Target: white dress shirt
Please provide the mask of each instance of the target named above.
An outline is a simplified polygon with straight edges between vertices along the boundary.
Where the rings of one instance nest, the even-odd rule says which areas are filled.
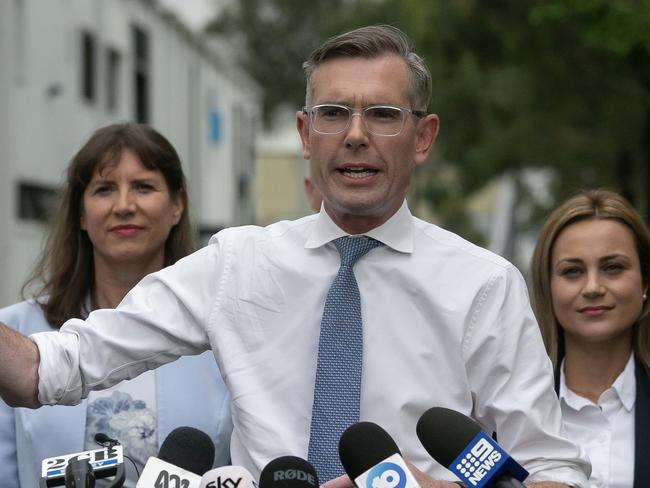
[[[41,403],[75,403],[92,388],[105,386],[186,354],[195,354],[211,347],[231,394],[234,429],[231,446],[232,461],[257,475],[268,461],[285,454],[307,457],[320,322],[327,293],[341,262],[332,240],[346,234],[323,212],[294,221],[283,221],[264,228],[252,226],[225,229],[213,237],[207,247],[142,280],[115,310],[97,310],[89,316],[92,328],[72,319],[56,334],[32,335],[41,353],[39,396]],[[360,291],[364,332],[360,419],[379,423],[393,436],[405,457],[436,479],[454,479],[453,475],[430,458],[415,435],[415,425],[422,413],[432,406],[444,406],[472,416],[489,432],[497,430],[500,444],[531,473],[531,480],[559,480],[585,487],[589,465],[579,448],[561,436],[560,408],[553,386],[553,374],[529,302],[525,283],[516,268],[502,258],[440,228],[412,217],[406,203],[388,222],[366,234],[385,244],[359,259],[354,270]]]
[[[560,387],[560,395],[564,426],[567,437],[585,448],[592,464],[592,471],[588,486],[595,488],[628,488],[634,485],[635,420],[636,384],[634,354],[631,354],[624,370],[617,378],[610,388],[602,393],[597,404],[575,393],[567,387],[563,363],[561,368]]]

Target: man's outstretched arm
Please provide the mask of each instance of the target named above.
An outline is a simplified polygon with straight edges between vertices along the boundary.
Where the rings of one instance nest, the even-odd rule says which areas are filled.
[[[14,407],[22,407],[37,408],[41,406],[38,400],[38,370],[40,359],[38,348],[29,338],[0,323],[0,395],[7,404]]]

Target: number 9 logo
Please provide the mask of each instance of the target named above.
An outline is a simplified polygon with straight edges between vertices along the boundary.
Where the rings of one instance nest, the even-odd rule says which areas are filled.
[[[405,488],[406,482],[406,475],[401,466],[391,462],[385,462],[387,463],[382,463],[372,468],[367,477],[367,488]]]

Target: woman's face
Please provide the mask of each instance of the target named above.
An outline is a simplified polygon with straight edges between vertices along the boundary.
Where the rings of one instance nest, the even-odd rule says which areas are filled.
[[[551,253],[551,290],[554,313],[564,332],[567,344],[574,341],[585,344],[632,338],[632,328],[642,311],[644,288],[639,259],[633,233],[624,225],[611,219],[595,219],[576,222],[563,229],[557,238]]]
[[[173,199],[161,171],[145,169],[139,158],[128,149],[123,151],[117,163],[105,165],[100,172],[97,168],[84,192],[81,219],[81,228],[86,231],[94,248],[95,267],[99,270],[102,265],[113,267],[132,264],[136,261],[155,270],[162,268],[164,264],[164,253],[165,243],[172,227],[178,223],[183,211],[183,204],[179,194]]]

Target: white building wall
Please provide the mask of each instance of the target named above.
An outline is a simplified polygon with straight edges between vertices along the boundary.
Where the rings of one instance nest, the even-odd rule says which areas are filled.
[[[252,151],[258,118],[259,90],[247,77],[216,57],[203,43],[151,0],[2,0],[0,4],[0,158],[0,270],[0,307],[15,302],[19,297],[18,292],[37,256],[46,227],[43,222],[18,218],[18,183],[27,183],[46,188],[59,188],[67,163],[96,128],[111,122],[135,119],[133,25],[137,25],[149,36],[149,123],[167,137],[178,150],[188,179],[191,215],[195,226],[202,231],[202,238],[221,227],[252,222],[252,207],[249,202],[238,200],[237,178],[242,171],[253,171]],[[96,45],[96,97],[90,103],[81,96],[82,67],[81,34],[84,30],[92,34]],[[113,49],[120,54],[117,107],[111,111],[107,107],[107,48]],[[232,137],[234,107],[241,107],[246,116],[241,128],[251,140]],[[220,138],[211,137],[214,113],[219,116]],[[244,148],[232,148],[234,142],[242,144]],[[241,153],[252,159],[248,162],[242,160]]]
[[[10,113],[11,93],[10,88],[14,83],[15,73],[13,51],[13,37],[14,33],[11,27],[15,17],[15,5],[13,1],[0,2],[0,66],[4,67],[0,71],[0,225],[3,225],[3,231],[0,235],[0,270],[3,276],[0,282],[9,282],[13,285],[13,276],[10,269],[11,258],[10,239],[3,237],[15,233],[12,216],[13,209],[11,202],[13,198],[9,167],[9,162],[12,155],[10,131],[11,121],[8,117],[1,116],[1,114]]]

